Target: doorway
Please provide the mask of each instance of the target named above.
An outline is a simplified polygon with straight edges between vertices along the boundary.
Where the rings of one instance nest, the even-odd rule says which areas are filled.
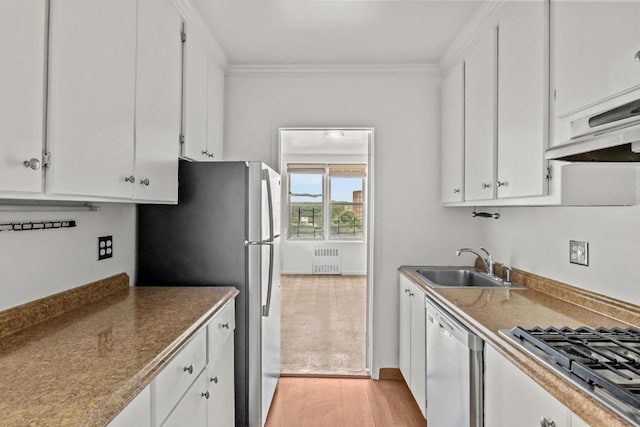
[[[371,299],[373,237],[373,128],[287,128],[279,130],[280,166],[282,177],[283,234],[282,265],[281,374],[311,376],[333,375],[368,376],[370,367]]]

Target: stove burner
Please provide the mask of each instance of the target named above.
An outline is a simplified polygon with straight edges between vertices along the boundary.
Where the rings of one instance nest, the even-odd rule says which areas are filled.
[[[574,329],[568,327],[558,328],[552,327],[545,329],[538,327],[527,329],[517,327],[511,330],[514,336],[536,347],[553,358],[555,362],[567,371],[575,375],[593,387],[600,387],[620,399],[640,410],[640,330],[633,328],[599,328],[593,329],[586,327]]]

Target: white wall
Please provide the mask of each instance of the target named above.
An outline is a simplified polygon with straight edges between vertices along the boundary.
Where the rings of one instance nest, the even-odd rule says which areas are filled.
[[[397,342],[398,322],[398,266],[405,264],[453,264],[461,262],[454,253],[458,247],[479,245],[482,230],[470,216],[469,208],[445,209],[440,206],[439,183],[439,78],[417,73],[395,73],[379,75],[321,73],[290,75],[267,74],[253,75],[233,73],[227,78],[225,120],[225,158],[231,160],[261,160],[277,167],[278,151],[278,127],[373,127],[375,131],[375,259],[373,300],[373,376],[382,367],[398,366]]]
[[[57,219],[75,219],[78,227],[65,229],[0,233],[0,310],[14,306],[75,287],[125,271],[132,279],[135,265],[135,205],[103,204],[98,212],[0,212],[0,223]],[[114,247],[114,258],[97,262],[97,236],[113,235]]]
[[[496,260],[533,273],[640,305],[640,271],[637,266],[640,261],[640,206],[625,207],[538,207],[498,208],[502,218],[485,224],[485,244]],[[589,267],[569,263],[569,240],[589,241]]]

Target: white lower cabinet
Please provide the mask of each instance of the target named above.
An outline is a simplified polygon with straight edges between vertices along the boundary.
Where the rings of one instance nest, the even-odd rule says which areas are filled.
[[[540,426],[571,427],[571,411],[561,403],[489,345],[485,345],[485,425],[493,427],[534,426]]]
[[[235,306],[233,301],[225,307],[204,327],[193,336],[189,341],[167,364],[151,383],[119,414],[109,423],[109,427],[144,427],[148,426],[203,427],[231,427],[235,426],[234,373],[234,350]]]
[[[150,386],[148,386],[139,393],[130,404],[108,424],[108,427],[130,427],[134,426],[139,427],[151,427],[151,401]]]
[[[169,427],[202,426],[207,426],[207,401],[212,399],[211,393],[209,390],[206,372],[203,372],[196,380],[193,385],[189,388],[178,404],[173,410],[166,420],[159,425]]]
[[[425,293],[416,285],[404,276],[400,275],[399,284],[400,288],[400,306],[399,351],[400,369],[405,380],[424,417],[426,411],[426,346],[425,323]]]

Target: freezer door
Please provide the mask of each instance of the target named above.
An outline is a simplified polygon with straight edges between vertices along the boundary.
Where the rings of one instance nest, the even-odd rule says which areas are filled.
[[[281,190],[280,175],[269,167],[263,164],[262,175],[262,216],[261,239],[264,241],[273,241],[273,239],[280,235]]]

